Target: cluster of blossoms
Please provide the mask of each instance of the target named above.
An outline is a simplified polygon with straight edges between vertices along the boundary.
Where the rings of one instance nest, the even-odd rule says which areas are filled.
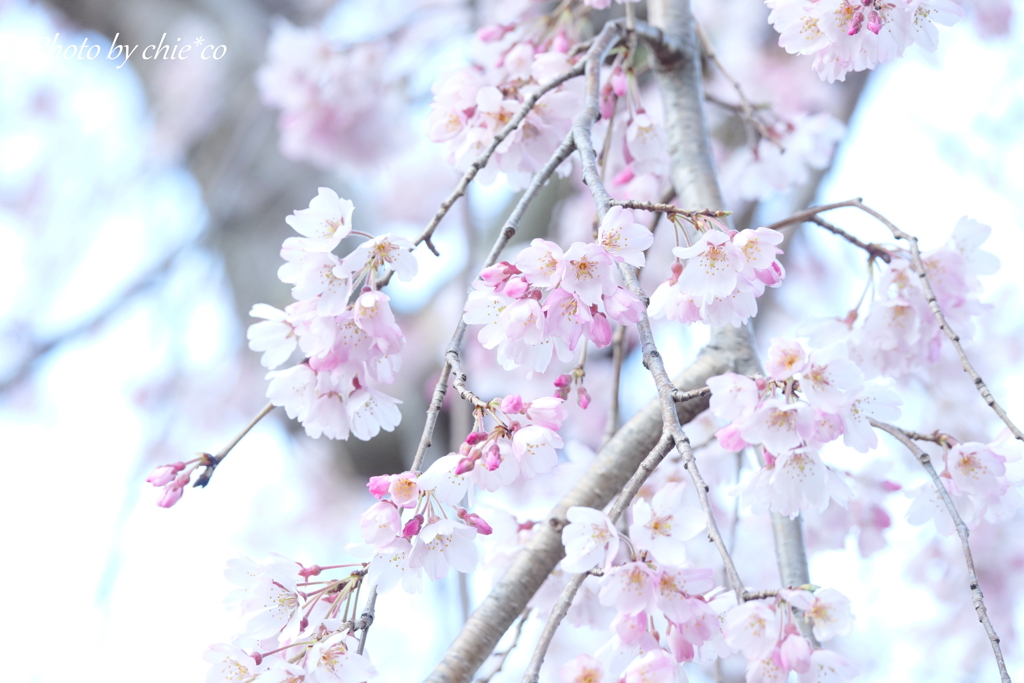
[[[906,48],[915,43],[929,51],[936,50],[938,34],[936,25],[952,26],[964,16],[963,9],[953,0],[767,0],[770,10],[769,21],[780,34],[779,44],[790,54],[814,55],[813,68],[824,81],[844,80],[847,72],[867,70],[902,55]]]
[[[877,438],[869,419],[890,420],[899,417],[901,400],[895,393],[874,383],[865,384],[863,374],[846,356],[842,345],[808,352],[798,341],[774,339],[768,352],[766,367],[769,378],[755,379],[730,373],[710,378],[712,413],[731,423],[715,434],[724,450],[737,452],[752,444],[761,444],[764,464],[747,482],[743,491],[745,502],[756,514],[769,510],[793,517],[803,510],[824,511],[831,498],[842,505],[850,498],[851,492],[838,474],[823,462],[819,454],[821,446],[842,436],[845,445],[863,454],[877,445]]]
[[[798,674],[798,683],[836,683],[854,678],[858,672],[842,656],[830,650],[813,648],[810,641],[799,633],[796,620],[802,618],[810,622],[814,637],[821,643],[849,633],[852,627],[849,600],[836,590],[828,588],[818,590],[782,589],[774,599],[749,600],[725,613],[723,630],[726,643],[734,650],[741,652],[748,661],[746,679],[749,683],[786,683],[791,672]],[[793,613],[794,608],[803,612],[800,618]]]
[[[371,163],[389,150],[388,141],[393,139],[398,99],[381,77],[389,50],[385,44],[363,43],[339,50],[318,28],[298,28],[281,19],[275,23],[269,40],[267,61],[257,73],[257,82],[263,104],[282,109],[278,124],[281,152],[289,158],[308,161],[328,169],[356,162]]]
[[[567,553],[562,565],[566,571],[585,572],[600,568],[599,602],[616,608],[612,638],[592,656],[583,655],[562,666],[560,672],[563,683],[606,680],[605,671],[621,671],[619,681],[671,683],[688,680],[680,664],[691,661],[708,662],[740,652],[748,659],[748,682],[786,681],[790,670],[798,673],[802,682],[850,679],[853,671],[837,653],[813,649],[809,641],[799,634],[790,605],[801,610],[820,642],[850,632],[851,622],[848,600],[830,588],[813,593],[803,590],[782,590],[775,602],[752,600],[737,606],[734,593],[715,588],[712,569],[694,567],[686,562],[684,542],[706,528],[702,510],[682,504],[683,485],[672,481],[656,493],[649,502],[641,498],[634,503],[628,539],[620,536],[611,518],[596,509],[571,507],[562,537]],[[827,678],[838,672],[840,679]]]
[[[634,222],[632,211],[615,206],[608,211],[600,226],[597,243],[574,242],[564,253],[556,243],[537,238],[517,255],[514,263],[502,262],[484,270],[476,282],[465,307],[464,321],[472,325],[484,325],[477,337],[486,349],[497,348],[497,359],[507,371],[522,366],[527,369],[527,376],[546,370],[554,351],[562,361],[571,360],[581,337],[591,341],[599,348],[610,345],[612,334],[609,319],[623,325],[635,324],[642,316],[643,306],[637,297],[616,283],[612,268],[618,261],[639,267],[645,264],[644,250],[653,243],[653,235],[646,227]]]
[[[410,241],[393,234],[367,239],[343,259],[331,253],[350,233],[353,204],[322,187],[308,208],[287,217],[287,223],[303,236],[285,239],[281,254],[287,263],[278,270],[281,281],[291,284],[295,302],[282,311],[265,304],[254,305],[251,315],[265,320],[248,328],[249,348],[263,353],[262,364],[272,370],[286,361],[298,345],[307,360],[289,368],[268,373],[268,397],[274,405],[283,406],[289,417],[300,420],[311,437],[370,439],[382,430],[392,431],[402,418],[395,399],[370,386],[370,382],[391,383],[400,365],[399,354],[406,340],[391,311],[388,296],[376,289],[379,270],[389,266],[401,280],[410,281],[418,269]]]
[[[363,539],[373,550],[367,579],[382,591],[390,590],[400,582],[407,592],[418,592],[424,571],[431,580],[443,579],[450,567],[462,572],[473,571],[479,557],[473,541],[477,534],[488,535],[492,532],[490,525],[478,515],[459,507],[472,485],[491,492],[520,478],[529,479],[552,470],[558,462],[556,450],[564,445],[558,433],[565,415],[561,398],[543,397],[526,403],[517,394],[490,402],[487,410],[497,424],[488,431],[483,431],[483,409],[476,410],[476,429],[468,435],[458,452],[441,457],[423,473],[412,472],[374,477],[368,483],[369,490],[379,501],[359,517]],[[401,513],[407,509],[413,512],[412,517],[403,523]]]
[[[1009,519],[1024,503],[1024,499],[1018,487],[1024,484],[1024,454],[1019,443],[1007,434],[1004,438],[988,444],[976,442],[957,443],[946,435],[942,440],[943,452],[941,461],[944,467],[940,477],[962,517],[972,527],[983,519],[993,522]],[[906,518],[913,524],[924,524],[931,519],[942,534],[951,535],[957,530],[935,486],[930,481],[906,494],[914,499]]]
[[[861,327],[854,327],[858,313],[853,312],[844,320],[817,321],[808,326],[813,344],[829,344],[845,339],[850,351],[850,357],[869,376],[900,377],[939,361],[944,334],[930,307],[922,284],[913,267],[909,254],[895,252],[875,287],[875,297]],[[986,309],[978,298],[982,288],[978,276],[994,273],[1000,264],[994,255],[979,248],[992,232],[990,227],[965,217],[960,219],[949,241],[942,247],[922,254],[922,262],[939,306],[945,318],[964,341],[972,337],[973,320]]]
[[[651,298],[649,313],[653,319],[663,318],[688,324],[699,321],[718,326],[729,325],[740,326],[758,311],[756,299],[763,294],[766,286],[778,287],[786,273],[776,257],[781,251],[776,245],[782,242],[783,236],[777,231],[762,227],[735,232],[712,218],[699,216],[693,224],[706,229],[701,238],[693,246],[673,248],[673,254],[677,257],[671,268],[671,278],[657,287]],[[680,259],[688,259],[685,268]]]
[[[163,492],[157,504],[161,507],[168,508],[172,506],[181,499],[185,488],[190,483],[192,475],[197,468],[210,466],[215,464],[211,455],[203,453],[198,458],[185,462],[178,462],[157,467],[145,481],[157,487],[163,487]]]
[[[465,171],[492,142],[495,136],[521,108],[523,102],[540,87],[572,69],[574,60],[567,55],[574,43],[564,29],[552,34],[545,24],[521,27],[499,25],[484,27],[477,34],[484,63],[459,70],[433,85],[434,99],[428,122],[428,135],[433,142],[445,143],[448,161],[458,170]],[[573,119],[582,106],[582,85],[571,80],[546,93],[536,104],[517,128],[501,142],[488,165],[476,177],[483,183],[493,182],[499,172],[503,172],[512,188],[524,188],[532,174],[540,169],[568,133]],[[560,170],[565,175],[570,167],[567,162]]]
[[[204,656],[211,666],[205,679],[206,683],[361,683],[375,677],[377,672],[368,659],[357,651],[358,642],[353,633],[356,610],[353,598],[363,579],[361,568],[339,579],[312,581],[324,571],[361,565],[318,566],[304,567],[279,555],[261,565],[245,558],[230,561],[225,576],[238,587],[225,602],[249,618],[244,631],[230,644],[217,644],[210,647]]]
[[[601,118],[594,131],[595,138],[602,141],[601,156],[605,161],[611,181],[607,189],[614,194],[642,201],[659,201],[667,184],[669,160],[662,126],[644,107],[636,77],[632,69],[623,67],[629,54],[618,53],[610,69],[603,70],[599,102]],[[616,109],[620,99],[625,101],[624,116],[616,116]]]
[[[835,147],[845,134],[845,126],[837,119],[826,112],[811,115],[800,114],[787,121],[781,119],[763,127],[764,133],[754,146],[741,146],[732,153],[722,168],[722,184],[738,197],[747,200],[758,200],[809,181],[809,169],[825,169],[830,164]]]

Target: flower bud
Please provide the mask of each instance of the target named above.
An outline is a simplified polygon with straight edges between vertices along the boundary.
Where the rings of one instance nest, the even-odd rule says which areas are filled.
[[[153,484],[155,486],[164,486],[171,482],[179,472],[185,468],[185,464],[182,462],[175,463],[158,467],[147,477],[146,482]]]
[[[470,433],[466,438],[465,443],[473,446],[482,442],[486,440],[488,436],[487,432],[480,431],[476,431]]]
[[[500,409],[508,415],[523,413],[523,402],[521,396],[517,394],[513,394],[505,397],[501,402]]]
[[[380,476],[374,476],[370,478],[367,484],[370,493],[379,500],[388,493],[391,481],[391,475],[382,475]]]
[[[502,460],[500,449],[496,443],[492,443],[488,448],[484,457],[484,464],[488,471],[493,471],[500,467]]]
[[[578,404],[582,409],[586,410],[590,403],[591,399],[588,393],[584,386],[579,386],[577,390],[577,400]]]
[[[554,381],[554,386],[558,388],[566,387],[570,385],[572,380],[571,375],[567,374],[562,374],[557,377]]]
[[[424,520],[423,514],[415,514],[404,526],[402,532],[402,537],[408,539],[418,534],[422,528]]]

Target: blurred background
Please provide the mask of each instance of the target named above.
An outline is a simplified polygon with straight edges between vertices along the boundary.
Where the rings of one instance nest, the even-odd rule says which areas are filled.
[[[49,2],[0,1],[0,432],[8,492],[1,499],[7,641],[12,655],[2,680],[28,683],[98,678],[109,681],[180,682],[205,677],[204,649],[237,633],[241,622],[223,609],[225,562],[241,553],[260,560],[274,551],[307,564],[334,564],[358,535],[355,519],[367,506],[366,477],[408,467],[446,343],[458,320],[466,288],[516,194],[502,182],[475,187],[443,222],[434,240],[441,257],[419,248],[420,276],[387,289],[408,340],[402,375],[390,392],[403,400],[401,427],[369,442],[309,440],[300,427],[274,412],[237,447],[206,490],[190,490],[172,510],[157,508],[158,491],[143,482],[154,466],[218,450],[266,403],[264,370],[244,339],[253,303],[288,304],[290,289],[276,278],[281,241],[292,233],[283,220],[327,185],[356,203],[356,229],[416,236],[459,178],[424,132],[434,80],[472,56],[471,32],[520,11],[527,3],[297,0],[85,0]],[[738,221],[763,225],[805,205],[860,196],[931,248],[946,242],[959,216],[970,215],[994,228],[988,245],[1004,268],[984,281],[991,310],[976,340],[979,367],[1012,415],[1024,415],[1018,264],[1024,219],[1024,45],[1017,2],[972,0],[966,21],[943,31],[936,54],[910,49],[905,58],[831,86],[820,84],[806,60],[784,55],[759,1],[702,2],[695,9],[723,61],[753,100],[829,111],[850,125],[830,170],[803,186],[753,202],[736,200]],[[955,540],[902,522],[908,500],[890,495],[888,546],[864,553],[850,524],[829,538],[808,521],[814,580],[849,594],[859,622],[846,647],[868,679],[968,681],[989,670],[987,644],[970,607]],[[389,593],[380,602],[368,649],[384,680],[413,680],[427,673],[489,583],[487,575],[467,581],[452,576],[418,597]],[[861,293],[864,269],[859,255],[829,237],[795,230],[787,250],[788,285],[763,300],[755,331],[762,346],[811,315],[843,316]],[[331,48],[353,56],[352,75],[338,101],[302,121],[261,98],[256,73],[268,58],[268,41],[285,24],[317,27]],[[1011,662],[1024,664],[1015,630],[1024,624],[1014,572],[1024,568],[1019,521],[977,533],[976,558]],[[912,383],[906,426],[965,433],[989,442],[999,430],[954,367],[945,384]],[[578,236],[590,229],[576,180],[553,182],[524,222],[522,241],[543,234]],[[120,45],[182,44],[225,46],[222,59],[107,60],[115,35]],[[467,353],[477,394],[546,390],[550,377],[530,382],[490,369],[490,357],[474,344]],[[658,330],[671,372],[685,368],[707,332]],[[582,454],[597,446],[605,418],[598,401],[586,414],[576,408],[567,436]],[[655,395],[649,379],[631,353],[621,390],[624,418]],[[469,430],[470,412],[447,403],[430,457],[442,455]],[[98,45],[99,59],[60,58],[26,48],[25,40],[55,37],[61,45]],[[556,483],[508,493],[526,518],[543,516]],[[740,124],[712,111],[718,150],[727,155]],[[597,354],[586,380],[593,396],[608,388],[608,356]],[[886,239],[879,227],[850,212],[841,224],[868,240]],[[914,467],[890,463],[892,479],[922,480]],[[709,66],[709,89],[727,99],[729,88]],[[512,659],[506,681],[522,672]]]

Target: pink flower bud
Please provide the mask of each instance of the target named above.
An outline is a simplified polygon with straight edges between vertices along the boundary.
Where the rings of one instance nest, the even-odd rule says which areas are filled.
[[[481,27],[476,33],[476,37],[483,42],[488,43],[498,41],[514,28],[512,25],[506,26],[497,24]]]
[[[627,165],[625,168],[613,177],[613,183],[616,185],[623,185],[631,181],[635,176],[634,172],[631,165]]]
[[[715,435],[721,447],[725,450],[731,452],[739,452],[749,445],[741,436],[738,428],[735,424],[731,424],[718,431]]]
[[[299,571],[299,575],[307,579],[314,576],[318,576],[322,570],[319,566],[315,564],[309,567],[299,566],[303,567]]]
[[[253,652],[251,656],[258,667],[262,662],[263,660],[263,655],[259,652]]]
[[[480,431],[476,431],[469,434],[466,439],[465,443],[471,446],[478,444],[486,440],[488,436],[487,432]]]
[[[867,24],[868,30],[877,35],[879,33],[882,26],[882,21],[879,13],[875,10],[871,10],[868,15],[868,19]]]
[[[767,268],[755,271],[756,278],[768,286],[777,286],[785,276],[785,269],[776,261]]]
[[[482,535],[490,535],[493,531],[489,524],[478,515],[474,513],[468,513],[464,519],[468,525],[474,528]]]
[[[514,299],[522,298],[529,288],[529,284],[522,278],[512,278],[505,284],[504,291],[505,295]]]
[[[182,461],[168,465],[163,465],[155,469],[145,481],[156,486],[164,486],[171,482],[179,472],[180,472],[186,467]]]
[[[501,465],[502,459],[500,449],[496,443],[492,443],[488,448],[484,457],[484,464],[488,471],[494,471]]]
[[[578,404],[582,409],[586,410],[591,402],[591,398],[585,387],[579,386],[577,389],[577,400]]]
[[[392,477],[391,475],[382,475],[380,476],[375,476],[370,478],[367,484],[370,493],[379,500],[388,493]]]
[[[509,415],[522,413],[524,408],[521,396],[517,394],[513,394],[505,397],[502,401],[500,407],[503,412]]]
[[[683,271],[683,264],[678,260],[673,262],[670,268],[672,275],[670,278],[669,283],[671,285],[675,285],[677,282]]]
[[[165,486],[163,495],[157,503],[159,507],[166,508],[172,507],[183,496],[183,485],[178,485],[177,480],[176,481]]]
[[[589,337],[599,349],[608,346],[611,342],[612,333],[610,325],[606,316],[602,313],[594,313],[589,328]]]
[[[460,460],[457,465],[454,472],[456,476],[465,474],[472,471],[476,463],[476,458],[467,457]]]
[[[563,400],[567,400],[571,389],[567,386],[565,387],[560,387],[556,389],[554,396]]]
[[[601,118],[608,120],[612,118],[617,100],[614,95],[610,84],[607,84],[600,89],[599,109]]]
[[[566,53],[570,50],[571,45],[564,31],[560,31],[552,41],[551,50],[562,53]]]
[[[863,12],[859,11],[856,11],[849,20],[847,28],[847,35],[852,36],[860,32],[863,26],[864,18]]]
[[[507,261],[502,261],[481,271],[480,278],[487,284],[496,289],[499,285],[507,280],[511,275],[519,272],[518,269]]]
[[[613,71],[610,78],[610,81],[614,94],[619,97],[625,97],[627,90],[627,80],[626,75],[621,66],[617,66]]]
[[[572,381],[571,375],[567,374],[562,374],[557,377],[554,381],[554,386],[559,388],[566,387],[570,385]]]
[[[418,534],[422,528],[424,520],[423,514],[415,514],[404,526],[402,532],[402,537],[408,539]]]

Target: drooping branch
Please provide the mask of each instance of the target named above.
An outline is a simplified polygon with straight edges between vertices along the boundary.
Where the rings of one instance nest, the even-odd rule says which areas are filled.
[[[497,132],[489,145],[472,163],[448,197],[443,201],[435,214],[421,233],[413,242],[414,246],[425,243],[434,254],[439,255],[431,241],[434,232],[442,220],[458,199],[464,195],[473,179],[487,164],[493,154],[504,140],[515,131],[541,98],[548,92],[583,73],[584,63],[582,59],[570,70],[541,85],[526,98],[518,111],[501,130]],[[390,270],[381,281],[382,286],[387,284],[394,273]]]
[[[921,256],[917,237],[903,231],[879,212],[863,203],[862,199],[858,197],[846,201],[808,208],[770,226],[774,228],[810,221],[822,226],[870,252],[879,248],[874,245],[864,244],[852,236],[816,218],[821,213],[844,207],[856,208],[872,216],[888,228],[895,238],[908,242],[912,268],[919,278],[929,308],[943,332],[951,342],[963,368],[970,378],[985,402],[996,414],[1018,440],[1024,441],[1024,433],[1018,428],[995,398],[991,391],[968,358],[962,346],[959,335],[952,329],[939,305]]]
[[[687,0],[649,0],[649,22],[671,42],[661,45],[648,38],[652,51],[651,64],[661,92],[664,105],[671,178],[680,206],[694,210],[725,208],[717,178],[703,105],[705,101],[699,50],[693,17]],[[799,517],[793,520],[772,513],[780,578],[783,586],[800,585],[810,582]],[[748,348],[747,363],[740,372],[744,374],[760,374],[761,368],[754,353],[749,328],[745,327],[741,333]],[[733,587],[742,591],[742,585]]]
[[[506,221],[481,269],[484,269],[496,263],[501,252],[515,234],[525,212],[539,191],[555,172],[559,165],[567,159],[575,147],[569,135],[542,168],[533,178]],[[445,352],[445,360],[428,409],[423,432],[412,465],[412,471],[419,471],[427,449],[431,445],[433,433],[447,390],[449,376],[458,361],[467,328],[465,321],[461,319]],[[460,385],[460,394],[465,391],[465,381],[460,370],[458,381]]]
[[[564,555],[560,534],[566,522],[565,514],[569,507],[580,506],[601,509],[619,493],[662,435],[662,405],[656,398],[625,424],[599,452],[587,472],[547,515],[545,522],[534,527],[534,534],[528,545],[519,552],[507,572],[473,613],[428,679],[432,683],[467,683]],[[676,381],[676,388],[687,391],[705,386],[707,378],[729,372],[739,372],[753,362],[749,348],[740,332],[734,328],[714,330],[711,340],[691,366]],[[679,405],[677,412],[680,422],[685,424],[708,407],[706,396]]]
[[[208,484],[216,469],[219,465],[242,439],[267,415],[276,407],[273,403],[268,403],[261,410],[230,442],[216,454],[211,456],[203,463],[204,469],[195,482],[192,487],[204,487]]]
[[[567,614],[575,596],[590,572],[582,572],[572,576],[554,605],[548,620],[535,648],[534,654],[523,678],[523,683],[536,683],[548,648],[561,622]],[[673,442],[669,434],[663,433],[660,441],[640,465],[625,487],[608,513],[612,522],[618,521],[642,486],[672,448]]]
[[[929,475],[953,522],[961,542],[968,572],[969,586],[974,606],[979,619],[985,629],[991,644],[999,671],[1002,683],[1010,683],[1011,679],[1007,670],[1001,649],[1000,640],[988,615],[975,567],[969,541],[969,531],[934,466],[928,453],[922,450],[910,435],[894,425],[879,422],[871,419],[872,426],[889,434],[898,440],[914,455]]]

